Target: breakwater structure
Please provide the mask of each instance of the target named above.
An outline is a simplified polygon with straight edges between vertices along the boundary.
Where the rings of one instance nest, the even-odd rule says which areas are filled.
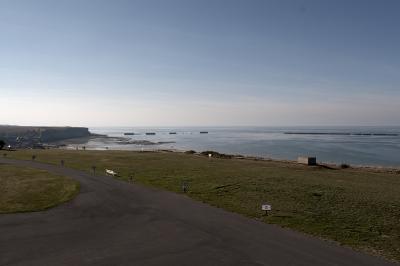
[[[330,135],[349,136],[399,136],[399,134],[395,133],[361,133],[341,132],[284,132],[284,134],[291,135]]]

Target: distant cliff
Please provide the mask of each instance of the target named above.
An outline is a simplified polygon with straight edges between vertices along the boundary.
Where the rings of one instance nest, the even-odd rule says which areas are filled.
[[[90,136],[90,132],[89,132],[88,128],[78,127],[66,127],[62,128],[48,128],[44,130],[41,134],[41,140],[44,142],[49,142],[67,139],[83,137]]]
[[[91,136],[91,134],[87,128],[81,127],[42,127],[20,126],[16,126],[0,125],[0,138],[11,144],[22,143],[46,143],[68,139],[74,138],[78,138]]]

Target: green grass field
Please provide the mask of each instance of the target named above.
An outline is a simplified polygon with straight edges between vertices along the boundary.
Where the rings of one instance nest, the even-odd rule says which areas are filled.
[[[134,152],[126,151],[77,151],[55,150],[28,150],[24,151],[8,152],[8,157],[29,160],[34,153],[37,161],[59,164],[62,158],[65,162],[65,166],[88,171],[95,165],[98,173],[104,173],[105,167],[120,172],[120,178],[128,181],[130,176],[134,175],[134,182],[139,182],[143,184],[181,193],[181,185],[183,181],[187,182],[189,189],[187,195],[197,200],[273,224],[277,224],[320,237],[337,241],[342,244],[375,254],[379,254],[391,259],[400,260],[400,174],[359,169],[332,169],[321,167],[309,167],[291,163],[234,159],[219,159],[179,153]],[[261,209],[261,204],[266,202],[272,204],[273,210],[267,217]]]
[[[46,171],[29,168],[23,168],[4,164],[0,164],[0,213],[28,212],[44,210],[53,207],[69,200],[79,193],[79,183],[68,178],[51,174]]]

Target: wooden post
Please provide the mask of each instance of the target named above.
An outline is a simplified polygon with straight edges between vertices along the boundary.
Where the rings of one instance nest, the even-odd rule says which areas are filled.
[[[96,167],[94,164],[92,167],[93,173],[94,176],[96,173]]]
[[[185,181],[183,181],[182,184],[182,189],[183,193],[186,193],[187,191],[187,185]]]
[[[134,179],[134,174],[133,172],[130,176],[130,183],[133,183]]]

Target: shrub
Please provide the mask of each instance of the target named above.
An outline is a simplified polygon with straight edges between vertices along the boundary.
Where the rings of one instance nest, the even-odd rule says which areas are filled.
[[[340,168],[345,169],[350,168],[350,165],[345,163],[342,163],[340,166]]]
[[[3,149],[6,144],[5,141],[1,140],[0,141],[0,150]]]
[[[204,151],[200,153],[205,156],[209,156],[210,153],[213,156],[211,157],[219,158],[230,159],[234,156],[232,155],[220,153],[213,151]]]

